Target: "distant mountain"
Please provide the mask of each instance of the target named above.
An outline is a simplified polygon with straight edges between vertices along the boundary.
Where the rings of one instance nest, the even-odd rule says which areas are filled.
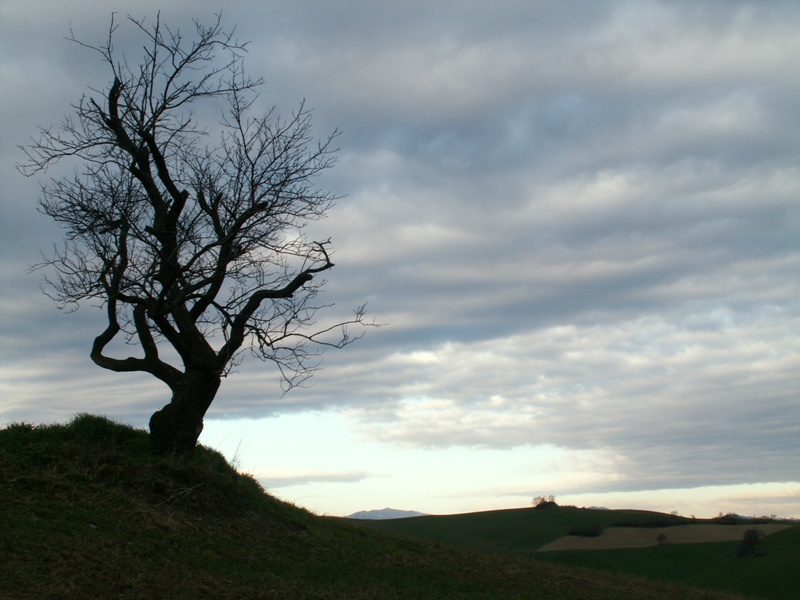
[[[370,520],[381,520],[396,519],[412,517],[425,516],[425,513],[414,511],[400,510],[389,508],[384,508],[384,509],[364,511],[360,511],[347,516],[346,518]]]

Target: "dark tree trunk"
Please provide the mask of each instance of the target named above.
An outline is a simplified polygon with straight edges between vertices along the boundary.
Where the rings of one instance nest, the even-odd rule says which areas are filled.
[[[152,449],[158,454],[173,454],[187,457],[192,455],[203,426],[203,419],[219,388],[221,381],[220,376],[198,371],[188,371],[174,388],[171,402],[152,415],[149,424]]]

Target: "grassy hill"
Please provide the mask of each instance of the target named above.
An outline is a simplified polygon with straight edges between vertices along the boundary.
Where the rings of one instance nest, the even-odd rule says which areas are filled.
[[[557,564],[590,568],[612,573],[637,575],[648,579],[744,593],[756,597],[778,600],[794,600],[800,596],[800,586],[795,575],[800,567],[800,527],[734,520],[722,525],[720,520],[697,520],[654,512],[625,510],[597,510],[568,507],[550,506],[543,509],[526,508],[466,514],[364,522],[362,527],[423,539],[428,539],[466,549]],[[744,530],[753,526],[765,532],[786,528],[763,538],[758,547],[758,556],[745,559],[737,558],[737,548]],[[615,541],[628,537],[634,547],[608,549],[617,544],[603,545],[606,534]],[[576,549],[541,552],[542,548],[557,547],[571,533],[581,534],[567,538]],[[688,531],[696,531],[693,543],[679,543],[690,538]],[[730,541],[718,542],[721,533],[730,533]],[[659,533],[665,533],[665,542],[659,545],[656,540]],[[652,540],[651,547],[637,547],[643,540]]]
[[[541,509],[527,508],[441,516],[432,515],[407,519],[367,522],[365,526],[388,532],[432,540],[472,550],[521,557],[532,558],[541,547],[573,531],[598,531],[610,527],[616,523],[666,523],[683,524],[692,520],[648,511],[620,511],[598,510],[554,506]]]
[[[35,427],[19,423],[0,430],[0,597],[11,600],[60,598],[252,599],[257,598],[490,598],[599,599],[644,598],[724,599],[736,596],[647,582],[641,579],[519,558],[481,554],[359,527],[340,519],[319,517],[267,495],[253,479],[236,472],[219,453],[200,447],[191,463],[151,456],[146,433],[84,414],[66,425]]]

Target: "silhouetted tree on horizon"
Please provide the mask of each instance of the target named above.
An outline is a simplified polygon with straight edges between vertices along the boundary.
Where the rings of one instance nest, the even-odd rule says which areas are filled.
[[[361,336],[349,334],[348,325],[364,326],[364,306],[358,307],[351,320],[319,326],[314,313],[325,306],[314,302],[323,281],[315,277],[333,267],[330,240],[308,240],[302,231],[308,222],[323,217],[336,198],[311,182],[334,162],[336,132],[317,142],[311,135],[311,113],[303,104],[288,118],[251,114],[260,81],[246,77],[241,60],[246,47],[223,29],[219,15],[210,27],[196,21],[189,39],[157,20],[151,25],[129,17],[128,21],[144,39],[141,63],[133,65],[115,52],[113,41],[119,25],[112,19],[105,43],[91,46],[71,36],[71,40],[99,54],[111,74],[107,90],[83,97],[58,130],[42,129],[39,139],[24,149],[29,160],[18,167],[26,175],[38,174],[62,159],[78,159],[82,168],[72,176],[52,179],[41,189],[40,210],[66,229],[65,245],[37,267],[53,267],[57,277],[48,279],[50,294],[63,309],[87,301],[100,301],[106,310],[107,326],[95,339],[89,356],[99,366],[114,372],[147,372],[170,387],[172,400],[150,417],[150,435],[156,452],[191,455],[202,429],[203,419],[224,378],[246,350],[279,366],[286,391],[305,380],[317,368],[319,351],[325,346],[343,347]],[[224,107],[215,138],[194,120],[192,111],[209,102]],[[116,339],[140,347],[136,356],[112,355]]]

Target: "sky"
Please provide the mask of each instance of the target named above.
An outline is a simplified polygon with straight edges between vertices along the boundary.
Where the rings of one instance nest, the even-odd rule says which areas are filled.
[[[800,517],[800,85],[800,3],[788,0],[536,0],[361,2],[356,1],[225,1],[222,22],[251,44],[244,65],[251,76],[265,78],[258,106],[287,115],[305,99],[319,138],[340,129],[338,163],[317,182],[342,198],[310,232],[333,243],[335,265],[325,286],[326,318],[346,318],[363,302],[381,326],[341,351],[330,351],[308,386],[283,395],[275,367],[250,358],[225,381],[207,416],[200,443],[219,450],[273,494],[321,514],[338,515],[386,507],[446,514],[529,506],[533,496],[554,495],[560,504],[648,509],[707,517],[728,513]],[[14,167],[39,127],[57,126],[84,92],[108,88],[110,76],[96,56],[65,40],[70,30],[87,42],[104,41],[112,11],[129,15],[130,2],[31,0],[0,0],[0,424],[65,422],[78,412],[100,414],[140,428],[170,398],[167,388],[147,375],[104,372],[89,360],[90,343],[103,328],[103,312],[90,305],[65,315],[42,293],[41,274],[27,271],[63,239],[60,230],[35,208],[43,178],[25,179]],[[209,23],[222,3],[142,0],[131,16],[155,18],[189,33],[192,18]],[[117,41],[136,58],[133,30],[122,23]]]

